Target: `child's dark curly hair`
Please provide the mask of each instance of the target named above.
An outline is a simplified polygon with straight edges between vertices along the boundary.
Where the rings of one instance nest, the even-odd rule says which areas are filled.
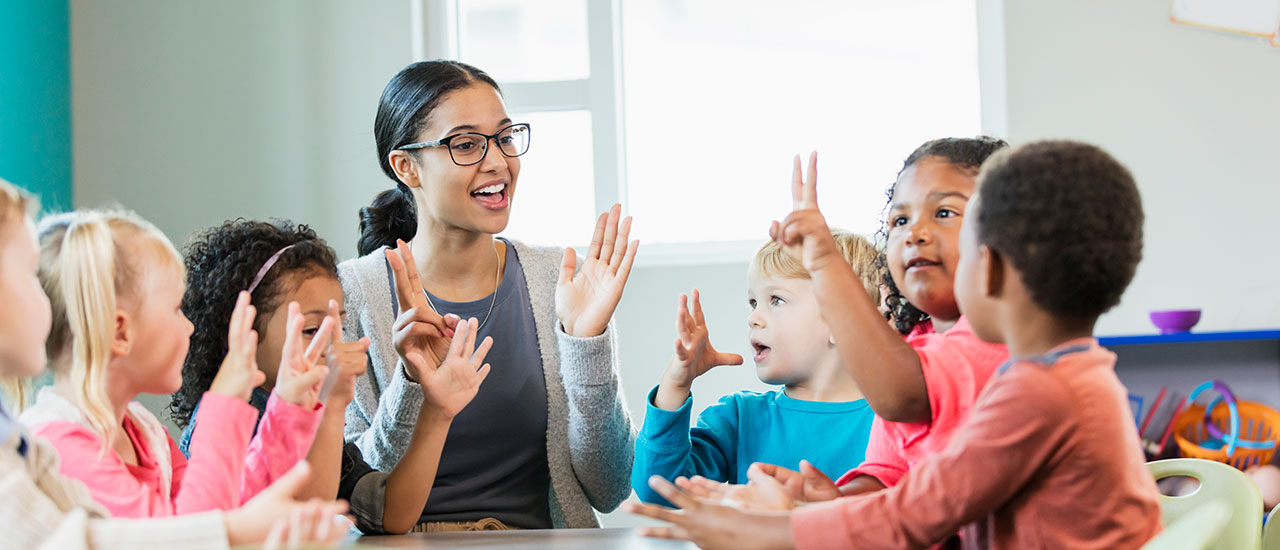
[[[913,151],[904,162],[898,177],[910,167],[927,158],[936,158],[946,161],[961,170],[976,176],[981,166],[993,153],[1008,147],[1008,143],[1001,139],[988,136],[979,136],[971,138],[944,138],[928,141]],[[929,316],[907,301],[893,280],[888,265],[886,252],[889,228],[887,218],[888,211],[891,207],[896,185],[896,180],[886,190],[887,200],[881,226],[876,236],[882,250],[874,266],[883,273],[883,282],[888,290],[884,303],[888,311],[885,316],[894,322],[896,329],[902,334],[908,334],[918,325],[929,320]]]
[[[196,405],[215,377],[227,351],[227,329],[239,292],[248,288],[260,269],[272,255],[289,245],[294,246],[281,254],[276,264],[270,268],[252,294],[251,302],[259,313],[254,328],[262,333],[261,319],[281,305],[281,295],[292,291],[287,285],[297,284],[297,279],[287,276],[307,272],[337,277],[336,254],[310,227],[285,220],[259,221],[236,219],[194,235],[184,249],[189,282],[180,307],[195,327],[182,371],[182,386],[171,398],[170,415],[183,428],[189,423]]]
[[[1069,141],[1038,141],[996,155],[983,167],[978,183],[981,201],[976,221],[978,241],[1008,259],[1022,275],[1022,281],[1037,305],[1052,314],[1077,319],[1093,319],[1115,306],[1131,281],[1142,255],[1144,215],[1139,192],[1130,172],[1105,151],[1093,145]]]

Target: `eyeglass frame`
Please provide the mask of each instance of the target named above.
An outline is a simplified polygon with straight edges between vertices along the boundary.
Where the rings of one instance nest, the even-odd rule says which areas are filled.
[[[513,123],[501,129],[493,135],[488,135],[478,132],[463,132],[451,135],[441,139],[432,141],[412,143],[395,148],[406,151],[444,146],[448,147],[453,139],[466,135],[473,135],[483,137],[484,150],[478,159],[474,162],[463,164],[456,160],[451,149],[448,150],[451,160],[456,165],[462,167],[475,165],[481,163],[486,158],[490,141],[495,139],[509,130],[518,126],[523,126],[530,134],[530,145],[531,143],[531,123]],[[515,155],[507,154],[499,144],[497,149],[505,156],[509,158],[516,158],[528,152],[528,145],[524,151]]]

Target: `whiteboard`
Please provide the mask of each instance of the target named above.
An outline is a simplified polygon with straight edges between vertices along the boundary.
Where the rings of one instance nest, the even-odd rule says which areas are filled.
[[[1268,38],[1275,38],[1277,33],[1277,25],[1280,20],[1280,0],[1173,0],[1171,16],[1171,20],[1177,23]]]

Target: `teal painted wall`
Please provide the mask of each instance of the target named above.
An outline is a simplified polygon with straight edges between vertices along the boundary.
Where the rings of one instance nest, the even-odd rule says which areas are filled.
[[[0,0],[0,177],[37,194],[45,212],[72,208],[72,155],[69,2],[65,0]]]

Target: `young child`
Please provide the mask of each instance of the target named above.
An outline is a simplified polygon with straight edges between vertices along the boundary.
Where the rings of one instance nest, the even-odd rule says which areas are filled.
[[[913,466],[946,447],[954,431],[963,424],[985,383],[1009,354],[1004,346],[980,341],[961,312],[952,291],[958,257],[958,235],[979,166],[987,157],[1008,145],[997,138],[943,138],[924,143],[907,158],[896,182],[890,189],[885,230],[886,252],[881,260],[885,267],[886,303],[897,331],[888,328],[873,302],[865,299],[852,271],[834,254],[816,198],[816,152],[810,158],[808,181],[802,181],[798,156],[795,161],[792,187],[795,210],[780,226],[776,222],[770,232],[814,274],[814,285],[841,355],[877,416],[863,464],[834,482],[810,468],[798,474],[788,469],[762,466],[761,470],[794,488],[794,499],[811,502],[891,487]]]
[[[693,380],[717,365],[740,365],[744,360],[737,354],[719,353],[711,345],[697,290],[693,290],[691,307],[687,296],[681,295],[677,315],[675,353],[656,388],[650,394],[644,423],[636,444],[636,457],[632,472],[632,485],[642,502],[667,503],[648,486],[648,479],[656,474],[665,478],[699,475],[719,482],[746,483],[748,466],[761,461],[799,469],[802,457],[824,472],[841,472],[861,462],[874,416],[831,342],[830,332],[820,314],[808,272],[772,240],[758,250],[748,270],[749,333],[758,375],[764,383],[782,385],[783,390],[763,393],[744,391],[728,395],[699,415],[697,427],[689,429],[692,400],[690,390]],[[856,269],[869,296],[879,297],[879,280],[874,264],[877,250],[862,237],[837,229],[831,233],[841,257]]]
[[[82,483],[60,476],[57,452],[42,439],[31,437],[0,405],[0,531],[4,532],[6,544],[19,548],[113,548],[182,547],[189,550],[226,548],[230,544],[262,543],[273,525],[276,541],[286,534],[292,539],[325,541],[343,536],[345,528],[328,520],[345,509],[341,504],[316,501],[305,506],[292,502],[292,496],[307,479],[308,469],[302,464],[241,509],[227,512],[214,511],[173,518],[136,520],[106,520],[106,511],[90,497]],[[50,304],[41,289],[37,274],[40,257],[31,220],[27,216],[32,200],[0,179],[0,302],[6,305],[0,309],[0,379],[8,384],[40,375],[46,362],[44,341],[50,330]]]
[[[181,384],[181,363],[186,354],[192,327],[179,308],[185,284],[181,261],[167,238],[148,222],[125,212],[79,212],[51,220],[47,233],[63,233],[61,240],[46,234],[42,279],[64,316],[53,320],[57,335],[70,336],[70,352],[54,353],[55,384],[41,391],[34,406],[24,411],[19,419],[35,433],[48,439],[64,458],[62,473],[84,481],[95,498],[117,517],[156,517],[235,507],[296,464],[297,460],[272,460],[271,446],[289,444],[274,441],[259,455],[260,473],[246,472],[245,458],[257,411],[246,403],[251,388],[262,381],[255,360],[257,335],[251,330],[255,312],[243,295],[234,311],[228,338],[230,343],[219,373],[205,399],[201,417],[209,418],[211,428],[192,444],[192,460],[185,460],[161,423],[141,405],[131,401],[140,393],[173,393]],[[333,333],[334,321],[324,326],[311,348],[303,352],[300,316],[290,320],[290,352],[282,360],[280,384],[291,388],[302,409],[314,409],[319,385],[328,370],[321,362],[322,352]]]
[[[295,304],[304,316],[303,335],[308,342],[326,317],[333,317],[340,332],[344,298],[333,250],[308,227],[285,221],[270,222],[234,220],[195,235],[187,246],[186,261],[188,284],[182,307],[196,327],[184,366],[182,387],[173,397],[171,408],[176,419],[187,426],[182,438],[185,443],[197,429],[190,419],[218,371],[220,358],[226,353],[226,329],[239,289],[249,289],[257,315],[254,328],[262,335],[257,354],[259,365],[278,364],[284,343],[286,304]],[[401,460],[389,475],[368,467],[355,444],[343,444],[344,411],[353,398],[355,378],[364,374],[367,367],[368,338],[346,343],[337,338],[330,353],[343,370],[325,404],[318,432],[306,457],[315,469],[310,495],[329,500],[337,496],[349,500],[358,527],[367,534],[406,533],[417,521],[430,493],[447,427],[432,421],[441,407],[435,400],[424,400],[409,446],[410,460]],[[445,374],[457,368],[468,385],[457,390],[457,394],[474,396],[483,377],[459,357],[440,366]],[[250,403],[267,403],[273,373],[267,372],[267,382],[255,389]],[[464,329],[453,335],[469,352],[474,349],[474,333]],[[437,388],[444,379],[438,376],[423,376],[429,394],[455,390]],[[468,359],[482,364],[488,348],[481,348]],[[259,438],[266,429],[267,416],[259,424]],[[445,410],[445,414],[456,415],[458,411]]]
[[[1158,491],[1144,464],[1125,391],[1114,373],[1115,355],[1100,347],[1092,335],[1097,318],[1118,303],[1141,258],[1143,213],[1138,190],[1129,172],[1100,148],[1076,142],[1048,141],[1029,144],[993,158],[984,168],[963,229],[955,294],[981,339],[1008,344],[1013,359],[1000,368],[947,449],[914,468],[893,489],[804,508],[793,514],[750,514],[698,501],[661,480],[654,480],[659,492],[687,510],[680,514],[645,507],[641,512],[677,523],[704,548],[726,545],[736,537],[753,543],[736,548],[918,547],[941,540],[963,526],[961,539],[965,548],[1021,549],[1025,548],[1138,549],[1161,529]]]

